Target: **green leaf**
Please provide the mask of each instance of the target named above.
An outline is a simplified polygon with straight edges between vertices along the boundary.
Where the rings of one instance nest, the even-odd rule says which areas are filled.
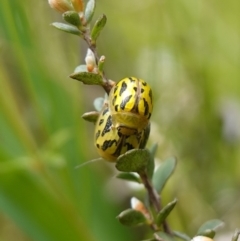
[[[92,44],[95,44],[98,37],[100,33],[104,27],[107,21],[107,19],[105,15],[103,14],[95,23],[92,29],[91,34],[91,38]]]
[[[203,234],[206,230],[210,230],[214,231],[221,226],[223,226],[224,223],[221,220],[215,219],[211,220],[210,220],[204,223],[199,229],[197,233],[197,235]]]
[[[169,203],[163,208],[161,210],[157,216],[157,221],[156,221],[158,226],[162,225],[162,224],[171,212],[175,206],[177,202],[177,199],[174,199],[173,201]]]
[[[240,231],[238,230],[236,230],[233,236],[231,241],[238,241],[238,238],[240,234]]]
[[[81,25],[81,21],[78,13],[74,11],[66,11],[68,12],[64,12],[62,15],[64,20],[69,23],[77,27],[80,27]]]
[[[154,174],[153,179],[153,184],[156,189],[159,192],[157,193],[161,193],[161,192],[165,185],[168,179],[169,179],[173,172],[176,166],[176,162],[177,162],[175,157],[172,157],[166,160],[162,163]]]
[[[153,157],[155,157],[158,147],[158,143],[156,143],[152,145],[149,150],[150,150],[150,154],[151,153]]]
[[[87,66],[85,65],[80,65],[76,67],[74,71],[74,73],[83,72],[87,72]]]
[[[133,209],[128,209],[120,213],[117,217],[121,224],[125,225],[126,226],[131,226],[131,227],[140,225],[146,223],[147,221],[144,215],[140,212]]]
[[[99,112],[95,111],[90,111],[92,112],[87,112],[82,115],[82,118],[87,121],[91,122],[96,123],[97,120],[99,115]]]
[[[80,31],[74,26],[67,24],[57,22],[53,22],[55,23],[50,24],[54,27],[62,31],[72,34],[79,36],[83,36],[82,32]]]
[[[155,164],[154,159],[157,149],[158,145],[156,142],[149,150],[151,154],[151,158],[147,166],[147,174],[150,179],[152,179],[155,167]]]
[[[134,149],[129,151],[124,154],[119,156],[116,163],[116,167],[119,171],[126,172],[139,172],[137,173],[144,171],[151,157],[149,150],[145,149]]]
[[[70,78],[75,79],[84,83],[84,84],[91,85],[102,85],[103,83],[103,81],[101,75],[95,73],[87,72],[76,72],[78,73],[74,73],[69,76]]]
[[[141,182],[140,178],[133,173],[129,173],[128,172],[124,173],[120,173],[116,176],[117,178],[125,180],[134,182],[138,183],[142,183]]]
[[[154,234],[156,235],[162,239],[162,240],[167,241],[175,241],[175,239],[173,237],[166,233],[160,231]],[[157,238],[156,240],[158,240]]]
[[[103,73],[103,69],[105,61],[105,56],[101,56],[98,63],[98,71],[101,73]]]
[[[101,111],[103,107],[105,99],[103,97],[99,97],[95,99],[93,103],[94,107],[97,111]]]
[[[214,230],[210,229],[207,229],[202,232],[198,234],[198,236],[202,236],[207,237],[213,239],[215,235],[216,232]]]
[[[85,20],[87,24],[91,22],[89,21],[91,21],[94,14],[96,4],[95,0],[89,0],[87,3],[84,16],[85,16]]]
[[[177,231],[173,231],[173,235],[185,241],[191,241],[191,238],[187,235],[184,233]]]

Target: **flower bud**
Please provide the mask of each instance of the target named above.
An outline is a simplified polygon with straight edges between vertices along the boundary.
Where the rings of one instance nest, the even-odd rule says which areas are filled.
[[[208,237],[202,236],[198,236],[194,237],[191,241],[214,241],[214,240]]]
[[[62,13],[67,12],[65,11],[73,10],[73,7],[70,1],[68,0],[48,0],[49,5],[54,9]]]
[[[76,12],[83,12],[84,8],[83,1],[81,0],[71,0],[73,6]]]
[[[95,57],[93,53],[90,49],[88,49],[87,54],[85,58],[85,60],[88,72],[94,72],[94,71],[96,67],[96,62]]]
[[[134,197],[132,197],[131,200],[131,205],[132,209],[136,209],[135,210],[140,212],[148,219],[150,219],[150,215],[147,209],[143,203],[141,201]]]

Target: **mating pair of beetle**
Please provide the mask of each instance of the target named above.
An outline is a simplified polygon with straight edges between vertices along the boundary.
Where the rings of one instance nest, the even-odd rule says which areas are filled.
[[[152,112],[153,106],[152,95],[152,91],[149,85],[141,79],[130,77],[129,78],[125,78],[117,83],[111,90],[109,94],[108,100],[104,105],[96,123],[95,130],[95,135],[94,139],[99,155],[106,160],[112,162],[116,161],[118,156],[132,149],[143,149],[147,142],[150,131],[150,122],[149,122]]]

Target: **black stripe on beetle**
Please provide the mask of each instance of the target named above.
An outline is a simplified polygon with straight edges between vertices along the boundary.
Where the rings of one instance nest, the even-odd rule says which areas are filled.
[[[114,94],[115,94],[118,88],[117,84],[114,88]]]
[[[117,141],[115,140],[107,140],[105,141],[104,142],[101,148],[103,151],[104,151],[111,147],[115,142],[117,146]]]
[[[116,112],[118,112],[118,109],[119,105],[115,105],[114,109],[115,109]]]
[[[101,134],[101,136],[103,136],[108,132],[111,130],[112,123],[112,119],[111,115],[110,115],[107,120],[106,124]]]
[[[130,111],[130,112],[135,113],[139,113],[139,107],[137,101],[137,99],[135,103],[135,104],[131,110]]]
[[[121,96],[123,92],[127,89],[127,85],[124,81],[121,86],[121,88],[119,92],[120,97]]]
[[[103,110],[102,114],[103,116],[108,112],[108,108],[107,108]]]
[[[146,98],[143,98],[144,104],[144,116],[147,116],[149,113],[149,107],[148,102],[144,99]]]
[[[99,127],[104,121],[104,119],[100,119],[99,123]]]
[[[152,90],[150,89],[149,93],[149,97],[151,101],[152,104]]]
[[[128,78],[130,81],[131,82],[135,82],[135,79],[134,79],[130,77]]]
[[[145,86],[147,86],[147,83],[143,81],[142,80],[142,85]]]
[[[112,104],[114,107],[117,97],[117,96],[116,94],[112,100]]]
[[[121,138],[117,141],[119,142],[116,142],[117,147],[115,151],[112,155],[116,157],[118,157],[121,153],[123,145],[127,137],[128,136],[121,136]]]
[[[121,109],[124,110],[126,105],[132,97],[132,95],[128,95],[130,96],[125,97],[121,103],[120,106]]]
[[[100,130],[98,130],[95,136],[95,140],[97,140],[100,135]]]
[[[127,147],[127,151],[134,149],[134,146],[131,144],[126,142],[126,143],[123,145]]]

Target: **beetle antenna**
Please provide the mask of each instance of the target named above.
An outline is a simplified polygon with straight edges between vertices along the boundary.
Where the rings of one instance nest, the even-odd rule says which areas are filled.
[[[88,161],[76,166],[75,169],[76,169],[80,168],[84,166],[92,163],[95,162],[102,160],[102,158],[99,158],[95,159]]]

